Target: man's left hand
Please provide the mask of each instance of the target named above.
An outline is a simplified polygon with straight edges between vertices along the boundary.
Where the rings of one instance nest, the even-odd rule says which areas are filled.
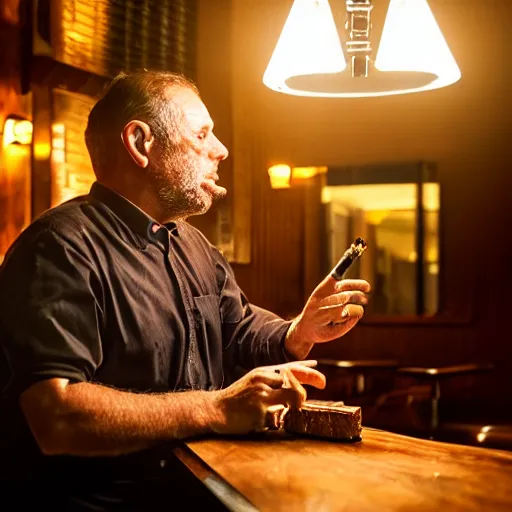
[[[366,294],[370,292],[370,285],[367,281],[358,279],[349,279],[338,281],[329,275],[318,285],[309,298],[302,312],[293,322],[287,334],[285,345],[286,350],[299,359],[304,359],[310,351],[314,344],[327,342],[343,336],[355,326],[364,313],[363,307],[368,301]]]

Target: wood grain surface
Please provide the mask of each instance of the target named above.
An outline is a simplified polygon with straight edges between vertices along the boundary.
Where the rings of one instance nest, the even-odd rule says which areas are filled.
[[[352,444],[291,436],[280,432],[270,432],[249,437],[205,439],[188,442],[178,455],[201,480],[213,473],[234,488],[259,510],[319,512],[324,511],[432,511],[436,510],[451,511],[507,511],[512,509],[512,453],[502,451],[422,440],[371,429],[363,429],[363,441]],[[205,466],[199,472],[197,463],[199,459]]]

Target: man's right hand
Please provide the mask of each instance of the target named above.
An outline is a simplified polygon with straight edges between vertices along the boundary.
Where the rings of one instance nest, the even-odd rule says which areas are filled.
[[[325,386],[325,376],[313,368],[317,361],[300,361],[279,365],[260,367],[254,369],[225,389],[216,392],[216,405],[219,420],[212,427],[216,433],[225,434],[242,434],[264,430],[268,427],[269,407],[281,406],[295,408],[300,408],[306,399],[306,392],[302,384],[308,384],[323,390]]]

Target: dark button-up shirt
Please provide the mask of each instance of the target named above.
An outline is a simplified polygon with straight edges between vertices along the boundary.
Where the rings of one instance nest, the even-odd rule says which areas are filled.
[[[216,389],[229,384],[248,369],[258,366],[285,362],[288,358],[283,346],[284,338],[290,323],[269,312],[250,304],[237,285],[231,268],[220,252],[206,240],[200,232],[184,220],[161,226],[128,200],[96,182],[87,196],[75,199],[45,213],[23,232],[8,252],[0,269],[0,391],[4,407],[1,421],[9,421],[10,402],[16,407],[20,393],[38,380],[56,377],[98,383],[136,392],[158,392],[193,389]]]

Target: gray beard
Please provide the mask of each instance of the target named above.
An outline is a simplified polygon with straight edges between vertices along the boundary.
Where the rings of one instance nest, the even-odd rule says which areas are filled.
[[[206,213],[212,205],[214,201],[224,196],[226,194],[218,193],[213,196],[201,188],[199,184],[194,180],[196,175],[192,166],[188,160],[178,159],[173,155],[168,157],[162,166],[154,167],[149,169],[150,178],[162,209],[165,213],[166,217],[170,219],[183,219],[194,215],[198,215]]]

